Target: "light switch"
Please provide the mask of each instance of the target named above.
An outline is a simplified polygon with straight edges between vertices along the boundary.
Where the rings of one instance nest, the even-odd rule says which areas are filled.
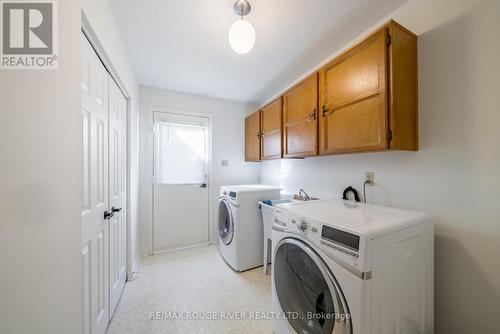
[[[228,167],[228,160],[221,160],[221,167]]]

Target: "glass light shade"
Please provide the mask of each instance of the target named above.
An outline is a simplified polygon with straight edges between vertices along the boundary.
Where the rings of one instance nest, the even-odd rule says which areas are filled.
[[[252,25],[248,21],[242,20],[238,20],[232,24],[230,28],[228,33],[228,37],[229,43],[233,50],[239,54],[243,54],[247,53],[252,50],[255,44],[256,36],[255,31]]]

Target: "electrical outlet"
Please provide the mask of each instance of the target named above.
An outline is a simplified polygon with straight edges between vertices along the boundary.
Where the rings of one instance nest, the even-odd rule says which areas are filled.
[[[365,175],[365,179],[366,185],[373,186],[374,184],[374,173],[372,172],[366,172]]]
[[[221,167],[228,167],[228,160],[221,160]]]

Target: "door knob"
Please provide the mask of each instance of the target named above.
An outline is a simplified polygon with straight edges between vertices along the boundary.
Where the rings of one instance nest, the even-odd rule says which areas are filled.
[[[108,220],[114,216],[114,212],[105,211],[104,214],[104,219],[108,219]]]
[[[112,213],[120,212],[122,209],[123,208],[118,208],[112,207],[111,209]]]
[[[204,183],[200,185],[200,188],[205,188],[208,186],[206,185],[208,184]]]

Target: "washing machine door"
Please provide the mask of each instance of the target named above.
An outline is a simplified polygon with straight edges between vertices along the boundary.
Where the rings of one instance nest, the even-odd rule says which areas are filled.
[[[352,327],[348,308],[343,294],[335,278],[323,260],[312,248],[302,241],[292,238],[285,238],[277,245],[274,260],[274,286],[282,310],[287,317],[290,324],[297,333],[304,334],[320,333],[325,334],[352,334]]]
[[[219,237],[221,242],[226,245],[230,244],[233,238],[234,234],[234,221],[229,201],[223,197],[219,202],[218,215],[218,225]]]

